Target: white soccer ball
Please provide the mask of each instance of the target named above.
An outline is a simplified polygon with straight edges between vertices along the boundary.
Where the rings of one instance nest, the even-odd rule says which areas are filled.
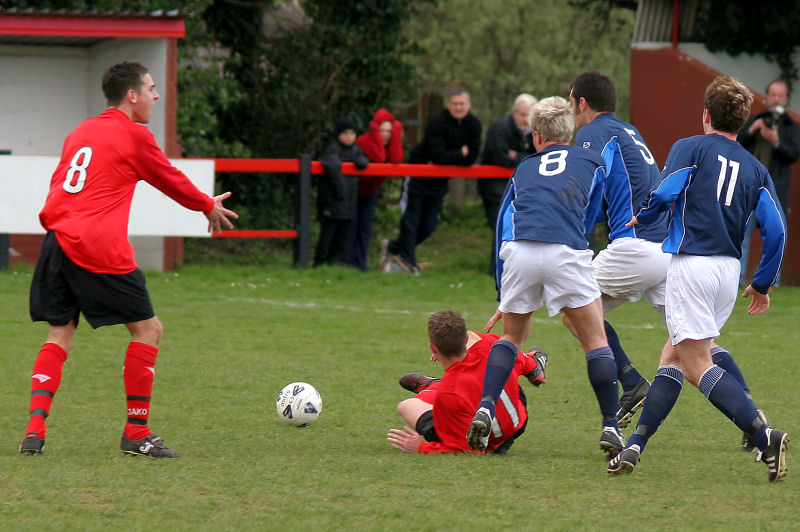
[[[311,424],[317,420],[322,410],[323,406],[322,399],[318,391],[310,384],[303,382],[293,382],[284,387],[278,395],[276,404],[277,413],[282,420],[289,425],[297,427],[305,427]]]

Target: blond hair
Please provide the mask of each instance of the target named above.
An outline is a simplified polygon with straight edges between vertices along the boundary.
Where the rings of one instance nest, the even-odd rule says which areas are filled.
[[[538,101],[532,108],[528,118],[528,123],[533,131],[538,131],[544,142],[554,141],[561,143],[569,143],[575,127],[574,117],[570,103],[561,96],[552,96]]]

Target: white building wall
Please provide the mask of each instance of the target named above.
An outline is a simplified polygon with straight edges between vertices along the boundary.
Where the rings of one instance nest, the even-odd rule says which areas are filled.
[[[65,137],[76,125],[86,118],[87,95],[86,82],[88,67],[88,50],[79,48],[0,45],[0,71],[4,73],[0,78],[0,109],[0,149],[11,150],[14,155],[59,155]]]
[[[60,155],[64,139],[80,122],[103,111],[107,107],[101,86],[102,75],[107,67],[122,60],[138,61],[147,67],[154,79],[161,98],[154,109],[149,128],[161,148],[165,148],[166,117],[167,39],[108,39],[89,47],[0,45],[0,123],[0,150],[10,150],[13,155]],[[163,257],[163,237],[131,237],[139,265],[145,269],[162,269]],[[0,178],[0,194],[6,192]]]
[[[88,48],[57,46],[34,46],[0,45],[0,111],[0,150],[11,150],[13,155],[59,155],[65,137],[81,122],[89,117],[102,113],[107,106],[101,88],[102,74],[109,65],[122,60],[139,61],[149,69],[162,97],[155,108],[149,128],[162,148],[165,144],[165,109],[166,57],[167,45],[165,39],[110,39]]]

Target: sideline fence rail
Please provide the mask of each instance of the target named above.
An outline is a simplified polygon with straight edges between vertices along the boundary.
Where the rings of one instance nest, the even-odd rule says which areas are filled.
[[[310,155],[304,154],[295,159],[237,159],[225,158],[215,159],[215,172],[252,173],[298,173],[298,181],[295,190],[295,230],[250,230],[222,231],[212,235],[217,238],[294,238],[294,267],[307,267],[310,263],[311,238],[310,234],[311,214],[311,176],[324,174],[324,169],[320,161],[312,161]],[[389,164],[371,163],[365,170],[357,170],[353,162],[342,163],[342,171],[344,175],[363,176],[441,178],[509,178],[513,170],[509,168],[487,165],[479,165],[467,167],[444,165],[420,164]]]

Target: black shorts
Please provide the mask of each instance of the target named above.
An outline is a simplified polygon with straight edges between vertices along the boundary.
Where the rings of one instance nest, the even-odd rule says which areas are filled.
[[[145,277],[138,268],[127,274],[93,273],[75,264],[65,255],[52,231],[45,236],[32,280],[30,295],[30,314],[33,321],[46,321],[53,326],[65,326],[73,319],[77,325],[81,311],[93,328],[104,326],[142,321],[155,316],[146,287]]]
[[[418,419],[416,423],[415,429],[427,442],[441,442],[441,441],[436,432],[434,427],[432,409],[423,413]]]

